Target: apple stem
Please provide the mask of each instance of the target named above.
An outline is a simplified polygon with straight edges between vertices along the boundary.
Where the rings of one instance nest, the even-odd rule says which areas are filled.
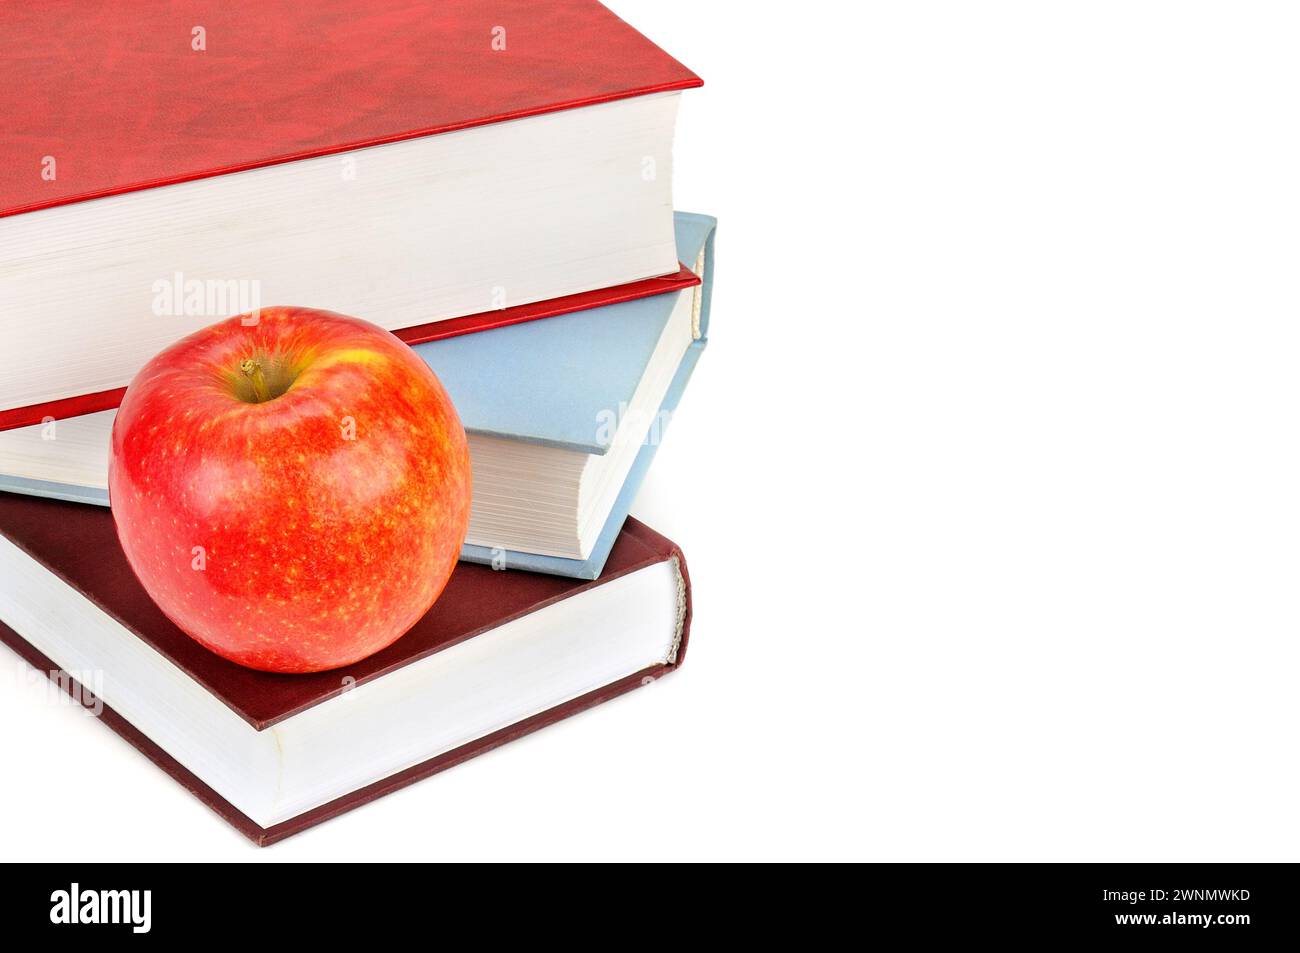
[[[250,380],[257,402],[266,402],[269,398],[269,393],[263,372],[259,363],[252,359],[246,359],[240,363],[240,369]]]

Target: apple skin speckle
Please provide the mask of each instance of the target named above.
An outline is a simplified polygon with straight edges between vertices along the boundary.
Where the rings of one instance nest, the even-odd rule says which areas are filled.
[[[208,649],[240,665],[269,672],[302,673],[334,669],[367,657],[396,641],[434,604],[454,568],[468,527],[471,493],[470,461],[465,433],[449,397],[429,367],[394,335],[364,321],[311,308],[263,308],[258,323],[247,327],[238,315],[184,338],[151,359],[128,388],[112,429],[109,474],[110,503],[120,542],[137,578],[168,618]],[[249,360],[259,375],[253,388]]]

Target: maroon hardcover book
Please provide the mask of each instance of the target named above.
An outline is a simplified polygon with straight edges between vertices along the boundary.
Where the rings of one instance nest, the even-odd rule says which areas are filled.
[[[19,495],[0,494],[0,535],[136,635],[259,732],[355,687],[365,684],[533,612],[658,563],[675,561],[680,578],[680,639],[670,661],[651,666],[355,790],[280,823],[264,827],[248,817],[102,700],[94,699],[53,661],[7,624],[0,623],[0,639],[34,667],[61,681],[83,704],[102,707],[101,719],[257,845],[269,844],[662,676],[682,664],[691,620],[690,588],[684,558],[675,544],[629,517],[599,580],[585,581],[460,563],[442,596],[414,628],[390,647],[345,669],[308,675],[275,675],[242,668],[207,651],[175,627],[157,608],[132,574],[118,543],[109,510]]]

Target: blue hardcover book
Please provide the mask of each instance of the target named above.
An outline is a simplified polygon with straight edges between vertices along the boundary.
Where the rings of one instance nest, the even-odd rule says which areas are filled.
[[[597,579],[707,340],[716,219],[703,215],[676,213],[677,256],[702,278],[702,285],[684,290],[419,345],[414,348],[439,376],[456,405],[469,437],[474,474],[474,503],[463,559],[509,569],[522,569],[587,579]],[[0,489],[107,506],[107,448],[113,410],[0,433]]]

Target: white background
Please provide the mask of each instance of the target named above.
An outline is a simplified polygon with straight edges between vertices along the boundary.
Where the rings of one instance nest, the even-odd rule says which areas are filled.
[[[975,2],[740,4],[696,0],[620,0],[611,6],[707,79],[685,97],[676,153],[676,205],[721,218],[712,339],[634,512],[684,546],[695,582],[696,616],[688,664],[676,676],[259,852],[103,727],[47,698],[10,653],[2,653],[3,856],[13,858],[342,859],[720,858],[1293,860],[1300,856],[1298,737],[1300,654],[1300,286],[1300,18],[1287,3]]]

